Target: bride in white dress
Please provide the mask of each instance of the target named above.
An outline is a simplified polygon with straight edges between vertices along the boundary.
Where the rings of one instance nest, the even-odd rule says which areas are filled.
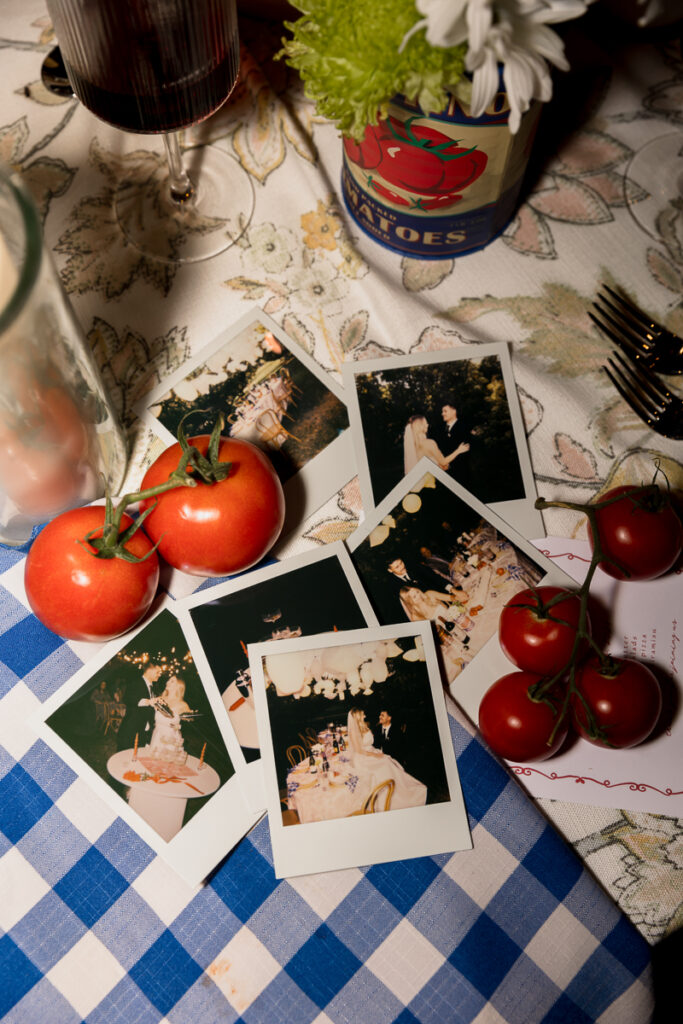
[[[452,457],[445,456],[435,441],[428,436],[428,422],[425,416],[415,415],[408,420],[404,432],[404,471],[406,475],[423,456],[427,456],[441,468],[447,470]]]
[[[165,689],[159,698],[151,698],[150,702],[155,708],[154,728],[149,745],[149,754],[169,762],[180,764],[185,762],[186,756],[181,728],[181,716],[192,711],[184,699],[185,691],[185,683],[174,674],[169,679]]]
[[[364,799],[379,785],[388,779],[393,780],[395,785],[389,810],[425,805],[428,790],[426,786],[407,773],[395,759],[374,748],[372,733],[367,723],[364,710],[354,707],[349,713],[347,721],[349,751],[351,755],[351,766],[360,779],[356,791]],[[384,794],[380,794],[375,810],[384,810]]]

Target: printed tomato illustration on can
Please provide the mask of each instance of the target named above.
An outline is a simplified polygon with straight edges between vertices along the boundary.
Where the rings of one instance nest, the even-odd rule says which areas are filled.
[[[352,219],[367,235],[394,252],[420,259],[447,259],[482,248],[504,231],[515,211],[541,109],[541,103],[534,103],[524,115],[519,131],[513,135],[508,128],[509,105],[502,81],[500,90],[491,106],[479,117],[471,118],[467,104],[452,96],[439,113],[426,113],[417,103],[402,96],[394,97],[386,113],[376,125],[367,126],[360,142],[344,137],[341,182],[343,200]]]
[[[480,177],[487,165],[487,155],[475,146],[470,148],[459,145],[459,141],[428,125],[414,123],[419,117],[410,117],[404,122],[391,117],[375,126],[368,126],[361,144],[347,138],[343,141],[347,158],[369,173],[369,188],[399,205],[411,205],[419,209],[433,209],[454,204],[460,200],[462,191]],[[404,197],[388,188],[387,184],[408,192],[416,197],[412,203]],[[382,180],[377,182],[372,171]]]

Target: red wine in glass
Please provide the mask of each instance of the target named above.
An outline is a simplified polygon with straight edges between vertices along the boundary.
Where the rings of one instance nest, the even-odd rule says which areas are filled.
[[[159,204],[150,201],[148,182],[141,188],[123,181],[116,197],[117,214],[124,233],[135,246],[147,254],[174,263],[206,258],[229,247],[245,229],[253,208],[253,191],[249,177],[231,156],[210,146],[203,152],[196,190],[184,169],[176,132],[207,118],[225,102],[236,83],[239,67],[239,44],[235,0],[47,0],[69,80],[79,100],[101,120],[129,132],[163,134],[169,166],[169,178],[164,186],[166,201],[159,216]]]

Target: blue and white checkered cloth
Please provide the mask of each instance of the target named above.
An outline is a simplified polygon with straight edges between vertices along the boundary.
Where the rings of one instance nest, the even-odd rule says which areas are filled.
[[[259,822],[198,890],[190,888],[45,745],[31,734],[25,720],[81,665],[72,648],[45,629],[10,592],[0,586],[0,1019],[16,1024],[232,1024],[452,1024],[646,1024],[653,1005],[649,947],[511,777],[461,722],[451,716],[451,729],[474,842],[474,850],[279,881],[274,875],[267,822]],[[0,548],[0,574],[23,556]]]

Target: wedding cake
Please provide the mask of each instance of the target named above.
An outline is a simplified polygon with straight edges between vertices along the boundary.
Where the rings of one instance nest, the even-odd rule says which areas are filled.
[[[157,714],[154,727],[150,741],[145,752],[145,756],[172,766],[176,766],[185,764],[187,757],[184,745],[180,722],[177,716],[170,718]]]

